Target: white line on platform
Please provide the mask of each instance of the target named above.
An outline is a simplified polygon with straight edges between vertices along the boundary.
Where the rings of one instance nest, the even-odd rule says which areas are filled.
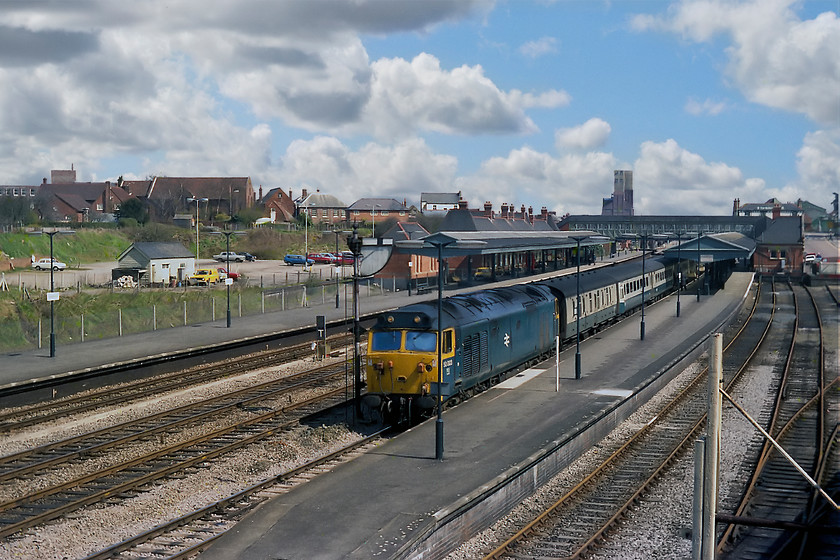
[[[617,397],[625,398],[633,394],[633,390],[609,389],[603,389],[599,390],[593,391],[594,394]]]
[[[495,385],[495,388],[502,389],[512,389],[516,388],[547,370],[543,369],[527,369],[501,383]]]

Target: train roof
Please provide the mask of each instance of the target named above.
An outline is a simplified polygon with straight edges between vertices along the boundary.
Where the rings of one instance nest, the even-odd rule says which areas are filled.
[[[627,280],[629,278],[640,275],[642,271],[640,262],[620,263],[613,265],[580,272],[580,291],[583,293]],[[565,275],[540,281],[539,284],[544,284],[568,297],[576,294],[577,286],[577,279],[576,274]],[[664,269],[666,260],[661,257],[646,258],[645,265],[646,272]]]
[[[536,284],[527,284],[472,292],[444,298],[441,307],[443,328],[491,317],[495,317],[507,310],[512,312],[541,301],[550,301],[554,298],[547,287]],[[402,307],[396,310],[383,313],[378,317],[376,328],[412,328],[437,329],[437,301],[427,301]]]

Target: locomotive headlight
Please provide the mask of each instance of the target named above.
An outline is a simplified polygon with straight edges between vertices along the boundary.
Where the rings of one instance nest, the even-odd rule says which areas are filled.
[[[389,323],[393,323],[394,321],[394,317],[389,315],[387,318],[387,322]]]

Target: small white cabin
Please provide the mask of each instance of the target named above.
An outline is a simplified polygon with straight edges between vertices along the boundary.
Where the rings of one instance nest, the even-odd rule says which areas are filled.
[[[185,282],[195,271],[195,255],[178,242],[139,242],[133,244],[118,257],[119,269],[123,270],[128,269],[136,270],[138,278],[142,278],[143,283],[163,285],[170,285],[173,280],[177,282]]]

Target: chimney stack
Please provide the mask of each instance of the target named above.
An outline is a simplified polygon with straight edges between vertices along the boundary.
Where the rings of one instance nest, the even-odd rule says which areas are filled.
[[[308,194],[308,189],[304,188],[302,191],[301,199],[304,200],[305,200]]]
[[[740,207],[740,202],[739,198],[735,198],[734,200],[733,209],[733,216],[737,216],[738,215],[738,211]]]
[[[779,218],[781,214],[781,206],[779,203],[775,203],[772,210],[772,219],[774,220]]]
[[[458,209],[461,210],[466,210],[468,207],[468,201],[467,201],[463,199],[459,199],[458,204]]]
[[[489,200],[484,203],[484,217],[491,218],[492,218],[492,204]]]

